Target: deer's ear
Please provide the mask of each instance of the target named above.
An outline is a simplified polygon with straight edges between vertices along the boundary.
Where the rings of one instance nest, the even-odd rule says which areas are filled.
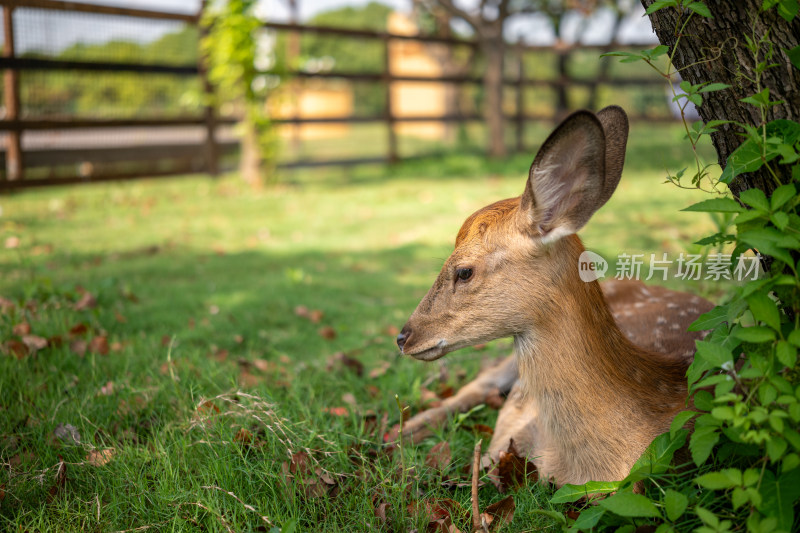
[[[606,146],[605,165],[605,183],[600,205],[602,205],[611,197],[619,182],[623,168],[626,150],[626,146],[629,130],[629,122],[625,112],[620,106],[609,106],[597,112],[596,116],[602,125],[605,137]]]
[[[600,120],[593,114],[587,111],[578,111],[567,117],[547,139],[540,149],[531,166],[525,190],[520,201],[520,215],[525,228],[544,242],[552,242],[562,237],[575,233],[582,228],[596,210],[604,203],[606,147],[605,134]]]

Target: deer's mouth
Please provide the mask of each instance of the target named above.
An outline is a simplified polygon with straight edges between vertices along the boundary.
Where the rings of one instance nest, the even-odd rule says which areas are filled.
[[[404,347],[403,352],[405,355],[409,355],[419,360],[428,361],[433,361],[440,358],[450,351],[448,343],[445,339],[441,339],[434,346],[421,349],[406,349],[409,347]]]

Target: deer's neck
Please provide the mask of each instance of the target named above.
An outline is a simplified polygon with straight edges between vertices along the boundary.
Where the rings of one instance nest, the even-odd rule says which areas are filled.
[[[550,457],[552,473],[556,478],[621,479],[653,438],[667,429],[674,414],[684,406],[686,396],[685,361],[648,352],[632,344],[618,328],[610,312],[597,282],[584,283],[578,276],[578,257],[583,249],[578,238],[565,239],[557,295],[531,304],[529,328],[515,337],[515,345],[524,393],[538,405],[537,437],[543,446],[542,454]],[[570,468],[579,470],[563,473],[558,469]]]

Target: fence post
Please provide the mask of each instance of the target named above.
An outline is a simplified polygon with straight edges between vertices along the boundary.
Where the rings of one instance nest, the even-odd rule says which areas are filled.
[[[217,124],[214,97],[214,88],[209,79],[208,72],[209,65],[206,57],[202,50],[201,43],[198,41],[198,71],[202,81],[205,101],[204,106],[204,116],[206,128],[205,150],[206,170],[211,176],[216,177],[219,173],[219,151],[216,139],[216,128]],[[203,23],[203,18],[207,5],[207,0],[202,0],[196,23],[199,31],[199,39],[202,40],[208,34],[208,30]]]
[[[385,87],[386,100],[385,109],[385,120],[388,132],[388,149],[387,158],[390,163],[394,163],[398,161],[397,140],[395,129],[395,119],[392,108],[392,93],[391,89],[392,83],[390,38],[388,34],[383,37],[384,47],[384,67],[382,76]]]
[[[516,98],[516,150],[521,153],[524,149],[524,121],[525,117],[524,110],[524,69],[522,40],[520,36],[516,49],[517,69]]]
[[[24,179],[24,163],[21,142],[22,129],[14,129],[8,132],[6,152],[6,180],[12,181]],[[9,68],[4,71],[4,90],[6,113],[6,121],[17,121],[19,117],[20,102],[19,97],[19,76],[16,70]],[[5,58],[14,58],[15,54],[14,38],[13,7],[3,6],[4,45],[3,50]]]
[[[558,81],[557,92],[556,115],[553,122],[558,122],[564,118],[570,108],[567,90],[570,79],[568,69],[568,63],[571,49],[562,44],[561,48],[556,46]]]

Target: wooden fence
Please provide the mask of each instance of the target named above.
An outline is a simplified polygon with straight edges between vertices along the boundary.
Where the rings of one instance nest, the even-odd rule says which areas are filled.
[[[159,74],[199,79],[208,96],[214,92],[201,62],[192,65],[150,64],[110,61],[82,61],[48,58],[22,57],[15,52],[15,10],[35,9],[174,21],[195,25],[199,23],[200,13],[194,15],[51,0],[0,0],[3,13],[4,44],[0,67],[4,72],[3,84],[5,115],[0,122],[0,132],[5,132],[5,149],[2,155],[5,171],[0,183],[0,190],[203,172],[216,175],[221,167],[221,158],[236,151],[238,147],[236,141],[219,141],[218,128],[236,123],[235,117],[220,117],[216,109],[207,104],[200,115],[163,118],[100,119],[71,116],[52,118],[22,117],[18,73],[28,71],[79,71],[90,75],[100,73],[137,73],[143,76]],[[477,47],[473,41],[430,36],[406,36],[373,31],[266,22],[266,27],[279,32],[309,33],[381,41],[384,48],[382,71],[374,73],[333,71],[312,73],[299,70],[289,72],[288,76],[300,78],[325,78],[382,84],[385,94],[384,112],[377,117],[305,118],[297,116],[274,120],[279,124],[383,123],[388,137],[386,153],[381,156],[328,160],[298,160],[281,163],[285,167],[336,165],[398,161],[400,157],[395,126],[402,122],[438,122],[461,123],[484,119],[479,113],[429,116],[396,116],[392,111],[392,84],[398,82],[418,82],[481,85],[481,77],[467,75],[426,77],[392,74],[390,42],[402,40],[458,46]],[[521,45],[510,45],[510,54],[517,62],[517,76],[504,79],[505,86],[516,91],[516,113],[504,117],[515,125],[515,147],[524,149],[524,125],[529,121],[557,119],[569,109],[564,95],[568,86],[645,86],[660,85],[664,82],[656,77],[625,79],[612,79],[603,70],[598,78],[589,80],[570,77],[566,66],[570,55],[577,50],[590,48],[599,51],[620,47],[614,43],[605,47],[571,47],[554,51],[560,55],[558,78],[549,80],[533,79],[525,75],[523,58],[526,53],[554,52],[553,48]],[[204,142],[178,145],[166,143],[105,148],[90,145],[57,149],[24,149],[23,136],[27,132],[47,130],[66,133],[76,130],[119,131],[129,128],[166,128],[179,126],[204,127]],[[523,90],[533,87],[548,87],[561,95],[558,99],[561,108],[548,115],[526,114],[523,103]],[[133,171],[96,172],[92,164],[133,161],[146,165]],[[30,169],[54,168],[72,165],[75,170],[71,175],[26,177]]]

